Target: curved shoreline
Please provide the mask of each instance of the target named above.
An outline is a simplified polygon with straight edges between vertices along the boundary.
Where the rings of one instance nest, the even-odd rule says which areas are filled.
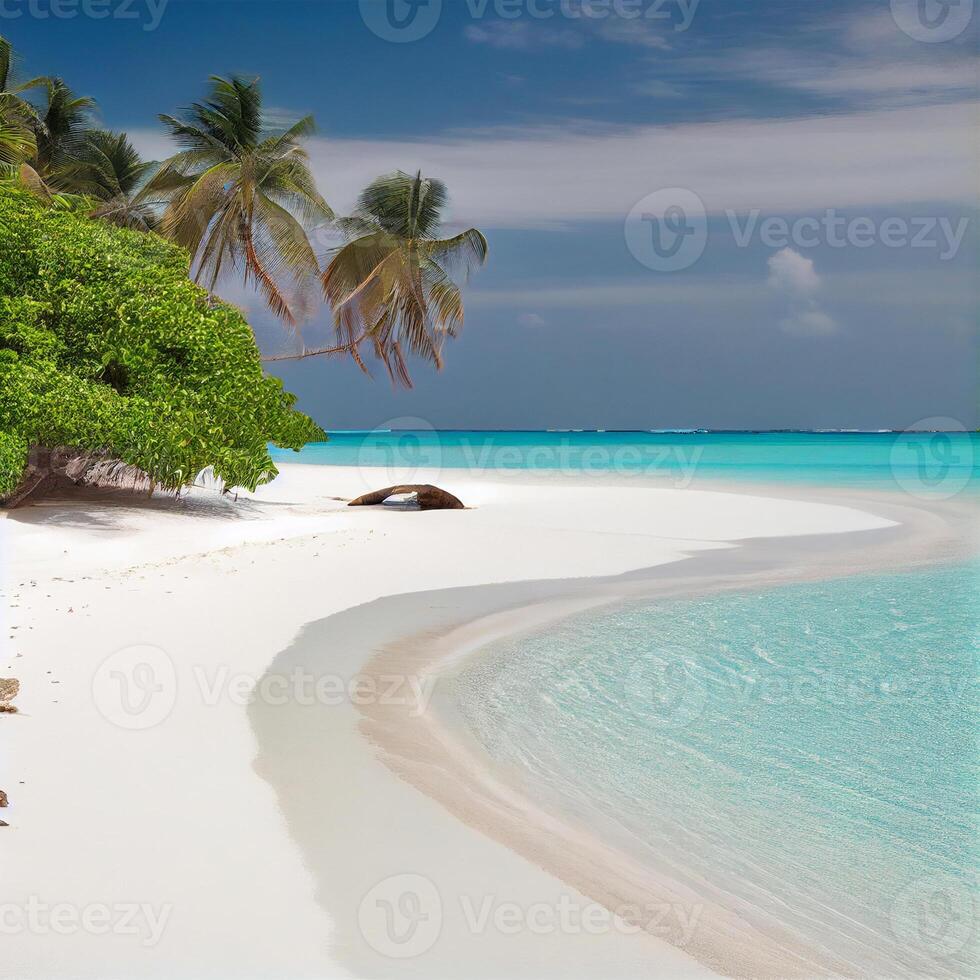
[[[775,977],[853,974],[854,968],[847,960],[800,948],[796,938],[760,933],[734,912],[717,905],[706,907],[699,894],[681,883],[658,876],[566,815],[555,815],[542,807],[473,740],[455,709],[451,694],[452,679],[471,658],[478,658],[494,640],[540,630],[575,613],[629,601],[698,596],[729,591],[754,591],[786,583],[904,569],[957,557],[961,540],[937,532],[931,521],[933,509],[914,517],[916,509],[887,498],[874,501],[877,514],[899,519],[894,526],[867,531],[788,538],[752,539],[725,550],[699,552],[681,561],[613,578],[525,586],[528,603],[463,621],[436,635],[429,631],[387,646],[373,655],[364,672],[377,677],[408,673],[434,679],[437,692],[430,705],[363,705],[361,730],[377,746],[387,767],[438,802],[471,827],[507,846],[616,914],[632,917],[639,910],[667,905],[701,909],[697,930],[688,935],[681,921],[656,934],[689,953],[713,971],[730,976]]]
[[[271,712],[261,706],[249,710],[260,747],[257,769],[276,789],[290,830],[318,884],[318,896],[336,925],[335,955],[359,976],[459,976],[459,958],[464,955],[466,976],[499,977],[502,950],[466,933],[466,923],[447,914],[440,944],[417,960],[393,962],[377,956],[353,919],[359,900],[374,883],[393,870],[430,873],[444,895],[461,895],[473,886],[473,875],[448,865],[473,860],[474,848],[502,865],[501,852],[478,842],[503,844],[517,860],[502,877],[508,894],[520,894],[529,865],[541,869],[565,891],[610,910],[666,897],[659,883],[652,890],[643,869],[539,807],[494,772],[492,761],[473,751],[439,693],[436,711],[408,698],[397,704],[371,704],[350,710],[354,721],[338,722],[336,713]],[[588,604],[610,603],[624,598],[760,588],[778,581],[824,578],[954,559],[964,552],[963,525],[970,506],[955,502],[933,507],[898,494],[813,491],[799,494],[770,493],[873,511],[897,523],[873,530],[701,545],[691,557],[618,576],[473,586],[387,597],[308,625],[294,645],[278,657],[270,673],[298,667],[322,672],[325,660],[344,671],[381,682],[391,676],[446,679],[455,663],[493,638],[560,618]],[[814,972],[806,956],[753,940],[747,949],[739,923],[722,913],[711,918],[711,941],[678,952],[668,968],[676,975],[702,975],[706,968],[727,974],[781,975]],[[366,765],[358,766],[355,780],[375,787],[360,800],[310,799],[311,787],[295,788],[310,771],[351,774],[336,758],[342,754],[378,759],[419,797],[408,797],[377,781]],[[618,937],[604,948],[633,964],[592,972],[584,961],[574,967],[584,976],[643,976],[643,964],[662,963],[671,934],[658,927],[647,938],[656,944],[643,954],[641,936]],[[428,799],[424,819],[379,838],[372,804],[398,808],[413,800]],[[372,850],[371,860],[354,865],[330,828],[342,835],[357,824],[357,839]],[[522,962],[528,952],[511,937],[502,962]],[[360,747],[345,739],[350,725],[361,729]],[[509,974],[541,977],[553,975],[540,964],[530,972]],[[675,899],[688,905],[696,896],[681,893]]]
[[[348,509],[345,501],[384,482],[377,471],[287,464],[274,484],[234,502],[200,490],[181,501],[84,494],[0,515],[0,616],[4,621],[5,674],[21,681],[20,714],[9,717],[3,787],[10,792],[4,878],[8,898],[84,905],[116,896],[173,912],[157,945],[145,946],[134,936],[51,935],[25,931],[5,937],[5,965],[18,977],[48,977],[70,962],[76,977],[194,975],[259,980],[345,976],[509,980],[705,977],[710,971],[654,931],[624,934],[616,930],[509,928],[509,913],[604,908],[485,833],[477,833],[409,780],[395,778],[358,727],[366,718],[347,698],[314,703],[249,696],[263,678],[298,667],[305,681],[357,678],[376,651],[420,633],[442,636],[461,623],[557,595],[576,576],[634,578],[659,563],[668,581],[689,578],[685,554],[711,552],[718,560],[743,550],[731,543],[767,534],[839,533],[883,524],[869,514],[806,502],[814,499],[876,511],[875,496],[713,483],[686,490],[621,481],[497,479],[483,474],[444,474],[443,483],[472,509],[411,514],[391,508]],[[357,910],[372,888],[398,874],[424,875],[443,895],[443,929],[434,946],[409,958],[390,958],[373,943],[385,927],[360,927]],[[169,714],[138,733],[113,722],[125,705],[95,698],[94,682],[115,653],[142,651],[146,643],[170,657],[175,671],[156,698]],[[976,495],[937,507],[894,493],[895,519],[920,524],[939,554],[942,536],[962,535],[955,513],[976,512]],[[891,565],[916,559],[899,535],[882,534],[875,555]],[[839,537],[818,561],[833,575]],[[78,801],[65,832],[65,794]],[[417,766],[427,772],[433,760],[418,745]]]

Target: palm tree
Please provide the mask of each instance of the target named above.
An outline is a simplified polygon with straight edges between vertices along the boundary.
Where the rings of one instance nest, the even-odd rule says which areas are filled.
[[[94,98],[76,96],[60,77],[40,80],[46,95],[43,111],[39,110],[35,127],[37,151],[32,163],[33,168],[42,179],[69,191],[70,180],[59,172],[74,163],[84,146],[91,112],[95,106]]]
[[[456,336],[465,316],[460,290],[450,273],[458,268],[467,274],[473,264],[484,264],[489,249],[484,235],[474,227],[450,238],[438,238],[447,197],[446,187],[441,180],[398,172],[374,180],[361,195],[354,216],[337,222],[349,241],[336,251],[322,278],[323,291],[333,310],[339,345],[276,359],[292,359],[347,350],[364,369],[358,350],[362,342],[369,342],[395,382],[411,387],[406,354],[422,357],[441,369],[444,338]]]
[[[287,274],[297,285],[319,274],[319,264],[306,228],[333,218],[332,211],[316,190],[306,154],[298,141],[314,131],[313,117],[306,116],[281,133],[263,133],[261,97],[258,80],[212,76],[209,101],[193,104],[181,118],[161,114],[160,118],[183,149],[164,164],[148,187],[169,200],[159,230],[190,250],[196,266],[195,279],[212,292],[223,270],[243,264],[245,283],[255,282],[274,313],[293,326],[297,318],[279,279]]]
[[[143,161],[125,134],[95,130],[86,133],[75,161],[65,167],[63,172],[75,191],[96,199],[99,203],[90,214],[117,225],[145,231],[153,230],[157,223],[157,213],[143,186],[148,173],[154,166],[153,162]]]
[[[16,86],[13,80],[13,68],[14,58],[12,46],[6,38],[0,36],[0,173],[14,174],[18,166],[36,153],[36,144],[33,125],[35,110],[20,94],[40,83],[35,79]]]

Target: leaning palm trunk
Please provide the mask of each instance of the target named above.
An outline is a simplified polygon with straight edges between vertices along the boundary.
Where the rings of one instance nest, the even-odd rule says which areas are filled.
[[[66,447],[51,448],[36,446],[31,448],[27,465],[18,486],[8,495],[0,497],[0,506],[14,508],[33,498],[75,486],[84,486],[103,489],[118,489],[137,493],[152,494],[156,484],[143,470],[102,453],[85,452]]]
[[[186,247],[192,256],[194,280],[213,293],[223,273],[243,266],[245,283],[254,283],[274,314],[293,328],[299,320],[299,302],[321,271],[308,232],[333,218],[333,213],[317,191],[302,140],[314,132],[313,117],[304,117],[283,132],[269,133],[263,128],[261,94],[257,80],[212,77],[209,101],[192,105],[181,117],[159,116],[181,149],[163,164],[146,189],[167,202],[160,226],[160,233]]]
[[[333,311],[337,345],[278,358],[299,358],[349,351],[364,369],[358,351],[362,343],[371,347],[395,383],[411,387],[408,358],[417,357],[441,369],[443,343],[456,336],[465,318],[459,283],[454,278],[454,272],[467,276],[471,267],[484,264],[488,250],[486,238],[474,227],[450,238],[439,237],[447,195],[445,185],[437,179],[397,172],[374,180],[362,194],[353,217],[336,222],[349,241],[336,250],[321,280],[323,292]]]

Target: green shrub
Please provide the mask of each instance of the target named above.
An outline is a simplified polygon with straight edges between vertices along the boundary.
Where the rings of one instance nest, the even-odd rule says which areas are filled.
[[[210,465],[226,485],[253,489],[277,474],[267,450],[268,442],[293,450],[324,437],[322,430],[292,407],[296,398],[283,390],[280,380],[264,375],[250,326],[236,309],[222,303],[209,307],[207,294],[188,280],[189,257],[185,251],[153,235],[111,227],[76,211],[47,208],[27,192],[0,186],[0,496],[18,484],[30,445],[102,451],[144,471],[163,487],[177,490]]]

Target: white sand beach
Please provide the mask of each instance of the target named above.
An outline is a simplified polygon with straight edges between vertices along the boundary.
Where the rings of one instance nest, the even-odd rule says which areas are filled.
[[[19,713],[4,716],[0,782],[11,803],[3,812],[3,975],[21,978],[439,976],[698,976],[708,972],[698,961],[646,931],[628,935],[608,927],[562,934],[520,927],[509,941],[490,928],[475,938],[449,900],[435,958],[392,959],[364,929],[358,910],[366,890],[396,872],[421,875],[451,890],[468,886],[526,908],[593,900],[502,842],[495,831],[481,832],[392,772],[375,744],[360,731],[364,713],[346,699],[316,706],[317,725],[331,736],[322,771],[301,766],[268,778],[250,717],[248,692],[311,622],[384,597],[490,583],[619,575],[743,541],[899,528],[943,546],[950,536],[946,518],[899,494],[878,506],[873,497],[795,490],[725,492],[553,479],[536,481],[443,471],[437,480],[469,505],[466,511],[419,513],[390,507],[350,510],[344,501],[387,481],[368,470],[289,465],[272,485],[234,501],[196,490],[185,500],[109,498],[46,501],[0,516],[2,648],[0,676],[20,679]],[[162,666],[139,691],[151,706],[140,716],[112,697],[134,659]],[[285,779],[291,799],[309,795],[310,808],[301,812],[283,806]],[[338,652],[337,674],[346,677],[364,667]],[[297,844],[319,834],[324,842],[316,856]],[[336,867],[336,889],[325,895],[324,876]],[[907,540],[899,534],[876,558]],[[423,744],[402,745],[403,760]],[[338,911],[348,889],[346,922]]]

